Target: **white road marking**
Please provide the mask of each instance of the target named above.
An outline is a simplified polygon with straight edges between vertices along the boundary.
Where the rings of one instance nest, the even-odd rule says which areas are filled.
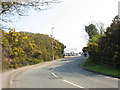
[[[84,87],[71,82],[63,79],[63,81],[70,84],[79,88],[82,88],[86,90],[90,90]],[[60,77],[55,74],[53,72],[56,67],[52,69],[52,75],[56,77]]]
[[[53,76],[58,77],[58,76],[53,73],[52,74]]]
[[[105,76],[105,78],[108,78],[114,80],[118,80],[118,78],[116,78]]]
[[[70,84],[79,88],[83,88],[87,90],[89,90],[84,87],[71,82],[66,80],[62,80],[65,82]],[[52,73],[53,76],[58,77],[56,74]]]
[[[82,88],[86,88],[79,85],[73,83],[66,80],[62,80],[65,82],[77,87]]]
[[[53,67],[52,72],[54,69]]]
[[[86,88],[84,87],[83,87],[74,83],[70,82],[66,80],[62,80],[65,82],[77,87],[82,88]],[[53,73],[51,74],[55,77],[59,77]]]
[[[53,68],[52,69],[53,72],[57,67]]]

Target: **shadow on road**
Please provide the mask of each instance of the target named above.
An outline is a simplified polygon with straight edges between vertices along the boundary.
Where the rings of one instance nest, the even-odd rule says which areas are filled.
[[[83,64],[86,58],[87,57],[81,56],[78,57],[67,57],[63,60],[62,60],[60,64],[62,64],[60,66],[56,67],[54,71],[57,73],[65,74],[69,74],[70,76],[70,74],[74,75],[72,74],[77,75],[75,74],[79,75],[78,74],[82,76],[80,77],[85,76],[93,77],[99,75],[85,70],[82,68],[82,64]]]

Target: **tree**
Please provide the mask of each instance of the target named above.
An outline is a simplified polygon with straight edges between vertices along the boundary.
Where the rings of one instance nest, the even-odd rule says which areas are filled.
[[[103,35],[105,31],[104,27],[104,23],[100,22],[96,24],[99,29],[99,34]]]
[[[88,34],[90,39],[95,35],[99,34],[98,33],[98,31],[95,25],[93,24],[89,24],[91,25],[85,26],[85,30],[87,34]]]
[[[120,42],[119,38],[120,34],[120,21],[118,17],[116,16],[113,20],[112,25],[111,23],[110,27],[108,27],[105,33],[105,36],[100,39],[99,48],[100,46],[100,53],[101,51],[102,55],[105,55],[105,58],[109,58],[110,61],[109,60],[108,63],[109,65],[109,62],[112,62],[114,63],[114,66],[117,66],[115,65],[119,66],[120,64],[120,58],[119,60],[120,56]]]
[[[100,34],[92,35],[92,36],[89,40],[88,45],[86,51],[88,51],[89,54],[92,59],[92,61],[94,61],[98,63],[110,65],[115,67],[120,68],[120,42],[119,38],[120,34],[120,20],[118,16],[115,16],[114,20],[113,18],[113,21],[109,27],[107,27],[106,31],[102,36],[100,32]],[[89,30],[90,30],[92,29],[88,28],[90,26],[87,26],[86,32],[89,34]],[[83,49],[83,52],[85,52],[85,46]],[[91,33],[90,34],[91,36]]]
[[[10,22],[11,21],[8,17],[16,15],[23,16],[28,15],[26,13],[28,9],[30,9],[34,8],[36,10],[44,10],[48,9],[48,6],[53,3],[58,3],[61,1],[57,0],[40,0],[28,1],[29,0],[26,1],[22,2],[24,1],[18,2],[20,1],[16,2],[11,2],[13,1],[9,2],[0,2],[0,20],[6,22]]]
[[[88,43],[99,43],[100,38],[105,35],[97,34],[99,35],[94,35],[90,40],[89,38]]]

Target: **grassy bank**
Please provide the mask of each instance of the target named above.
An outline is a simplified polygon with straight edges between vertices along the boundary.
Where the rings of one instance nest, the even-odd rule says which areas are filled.
[[[90,58],[88,58],[83,65],[84,69],[89,70],[94,72],[108,75],[118,77],[120,77],[120,69],[115,68],[107,65],[100,64],[93,62],[92,61]]]

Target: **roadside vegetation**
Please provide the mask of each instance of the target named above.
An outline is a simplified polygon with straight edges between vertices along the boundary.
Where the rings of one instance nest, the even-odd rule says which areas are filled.
[[[41,0],[37,0],[32,2],[33,1],[27,2],[29,1],[19,2],[0,2],[0,35],[3,35],[2,36],[2,38],[0,41],[0,46],[2,46],[2,48],[0,48],[1,51],[2,49],[2,56],[0,53],[0,58],[2,58],[2,69],[5,70],[21,67],[28,65],[36,64],[41,62],[50,61],[52,60],[52,40],[53,42],[53,49],[54,57],[55,59],[62,58],[63,56],[63,52],[65,47],[63,43],[62,43],[57,40],[55,40],[47,35],[37,33],[37,34],[26,32],[16,32],[16,30],[14,29],[9,29],[5,24],[5,23],[9,23],[17,21],[17,19],[18,19],[23,16],[28,16],[30,10],[39,11],[46,10],[50,8],[50,6],[56,3],[60,3],[62,1],[56,0],[47,0],[49,1],[44,0],[40,1]],[[7,32],[5,31],[3,30],[7,30]]]
[[[120,69],[113,67],[109,65],[101,64],[96,62],[92,62],[91,58],[90,59],[89,57],[83,65],[84,69],[86,70],[93,71],[93,72],[107,75],[118,77],[120,77]]]
[[[64,48],[65,48],[64,44],[63,44],[57,40],[55,40],[47,35],[41,34],[37,33],[39,34],[37,34],[26,32],[16,32],[15,29],[10,29],[9,32],[6,32],[2,30],[1,29],[2,33],[2,43],[1,41],[2,45],[2,62],[3,70],[8,69],[22,67],[28,65],[36,64],[41,62],[50,61],[52,60],[52,39],[53,41],[54,46],[53,49],[54,57],[55,59],[62,58],[63,56]]]
[[[89,54],[89,59],[85,62],[84,66],[86,69],[94,71],[103,73],[111,75],[118,76],[120,77],[120,42],[119,38],[120,34],[120,21],[118,16],[116,16],[113,20],[110,26],[105,30],[102,28],[102,26],[98,29],[97,30],[96,25],[92,24],[89,25],[85,27],[85,29],[89,36],[88,44],[87,46],[83,48],[83,52],[86,53],[88,52]]]

